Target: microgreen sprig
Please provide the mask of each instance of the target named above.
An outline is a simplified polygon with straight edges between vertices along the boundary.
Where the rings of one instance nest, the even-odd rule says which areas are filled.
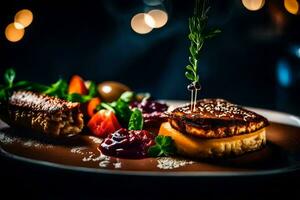
[[[155,139],[155,145],[150,147],[148,150],[148,155],[152,157],[157,157],[174,155],[176,152],[176,146],[175,148],[174,142],[170,136],[157,135]]]
[[[186,67],[186,71],[185,74],[186,78],[192,82],[192,86],[195,88],[196,85],[199,84],[198,65],[198,61],[200,57],[200,52],[203,47],[205,40],[213,37],[222,31],[218,30],[220,29],[213,29],[209,31],[206,31],[207,21],[208,21],[208,17],[207,15],[210,9],[210,7],[206,5],[208,4],[207,0],[196,0],[196,2],[193,16],[189,18],[189,33],[188,37],[190,41],[189,54],[190,52],[189,59],[189,63]],[[191,105],[195,103],[197,98],[197,94],[195,94],[195,99],[193,96],[193,90],[192,92],[192,100]]]

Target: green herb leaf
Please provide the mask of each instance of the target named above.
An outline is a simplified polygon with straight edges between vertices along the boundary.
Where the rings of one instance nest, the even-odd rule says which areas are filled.
[[[54,83],[45,91],[43,93],[51,96],[55,96],[59,98],[65,99],[69,98],[67,97],[67,93],[68,85],[66,81],[62,79],[59,79],[58,81]]]
[[[134,93],[130,91],[127,91],[123,93],[122,94],[119,99],[120,99],[125,102],[128,103],[133,99]]]
[[[17,89],[22,89],[31,91],[40,92],[42,93],[48,90],[49,88],[49,86],[44,85],[36,83],[29,82],[25,81],[19,81],[21,82],[17,82],[14,87],[19,88]]]
[[[187,68],[185,69],[192,71],[193,71],[193,67],[190,65],[189,65],[185,67]],[[190,58],[191,58],[191,57],[190,56]]]
[[[118,119],[119,119],[119,121],[124,127],[128,125],[132,110],[131,112],[131,109],[129,107],[128,103],[127,103],[120,99],[118,99],[114,107],[115,113],[116,114]]]
[[[194,81],[194,77],[193,74],[187,71],[185,74],[186,78],[192,81]]]
[[[66,100],[71,102],[75,102],[84,103],[88,102],[92,97],[88,95],[82,95],[75,93],[71,93],[73,94],[68,94]]]
[[[156,145],[153,146],[148,149],[148,155],[151,157],[159,157],[163,154],[162,153],[160,146]]]
[[[14,79],[15,81],[16,74],[14,69],[10,68],[6,70],[4,74],[4,80],[8,87],[11,88],[13,85]]]
[[[207,33],[205,35],[205,39],[209,39],[214,37],[218,34],[221,33],[221,30],[217,29],[212,29],[214,30],[211,30]]]
[[[157,137],[156,135],[155,142],[156,144],[153,146],[149,148],[148,153],[149,156],[153,157],[168,156],[173,155],[176,153],[176,149],[174,143],[174,142],[170,136],[168,136],[158,135]]]
[[[118,100],[111,103],[101,103],[100,106],[97,106],[97,110],[104,109],[102,108],[107,109],[113,111],[116,115],[119,121],[123,127],[127,127],[129,123],[130,118],[132,113],[131,109],[129,107],[129,103],[133,97],[133,93],[131,92],[126,92],[122,94]]]
[[[98,95],[98,92],[97,87],[95,83],[96,82],[90,82],[89,90],[89,94],[88,95],[92,97],[94,97]]]
[[[210,7],[207,6],[207,0],[196,0],[195,8],[194,12],[194,16],[190,17],[189,20],[189,31],[188,37],[190,41],[190,45],[189,50],[190,54],[189,59],[190,65],[186,66],[186,70],[187,70],[185,74],[186,78],[194,83],[198,82],[199,81],[198,70],[198,61],[200,57],[200,52],[203,46],[205,39],[208,39],[213,37],[219,33],[220,33],[220,30],[216,29],[212,30],[207,33],[206,34],[205,30],[207,23],[208,18],[207,14],[210,8]]]
[[[115,113],[115,110],[113,106],[110,105],[112,104],[101,102],[101,104],[97,106],[96,110],[98,110],[98,111],[102,109],[106,109],[111,111]]]
[[[32,84],[30,82],[26,81],[20,81],[16,83],[12,86],[15,88],[19,88],[18,87],[22,88],[26,87],[25,88],[30,86]]]
[[[3,89],[0,89],[0,102],[3,102],[7,100],[7,94],[5,88],[1,88]]]
[[[143,128],[143,118],[142,113],[138,108],[134,108],[132,112],[130,117],[128,126],[128,130],[142,130]]]

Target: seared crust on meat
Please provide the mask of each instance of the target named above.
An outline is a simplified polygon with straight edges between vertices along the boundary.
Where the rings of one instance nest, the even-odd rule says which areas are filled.
[[[8,110],[9,118],[10,122],[16,125],[33,129],[40,132],[53,136],[69,136],[74,135],[80,133],[83,128],[83,114],[81,113],[79,108],[80,104],[76,103],[69,102],[58,98],[36,93],[29,91],[18,91],[13,93],[8,102]]]
[[[228,137],[236,135],[249,133],[254,132],[265,127],[269,125],[268,120],[262,116],[222,99],[204,99],[197,101],[195,110],[192,114],[190,108],[190,104],[185,105],[177,108],[172,111],[169,115],[169,121],[172,127],[177,130],[183,133],[188,134],[202,138],[221,138]]]

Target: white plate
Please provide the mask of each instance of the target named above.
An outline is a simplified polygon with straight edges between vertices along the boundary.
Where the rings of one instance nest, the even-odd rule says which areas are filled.
[[[132,171],[112,170],[108,170],[99,168],[97,169],[84,167],[80,167],[60,164],[56,163],[32,159],[12,154],[3,150],[0,145],[1,153],[11,158],[26,162],[33,164],[51,167],[68,170],[72,170],[80,172],[84,172],[100,174],[126,175],[143,176],[174,176],[178,177],[182,176],[184,177],[188,176],[197,177],[204,177],[233,176],[247,176],[268,175],[284,173],[295,171],[300,169],[300,163],[299,159],[293,159],[300,156],[293,153],[291,156],[293,163],[292,165],[288,165],[282,168],[278,168],[269,170],[264,170],[244,172],[224,172],[194,171],[187,172],[183,171],[178,172],[146,171]],[[294,115],[289,114],[275,111],[258,108],[244,107],[266,117],[269,121],[288,125],[298,127],[300,127],[300,118]],[[162,100],[172,106],[169,108],[172,109],[175,107],[187,103],[183,101]]]

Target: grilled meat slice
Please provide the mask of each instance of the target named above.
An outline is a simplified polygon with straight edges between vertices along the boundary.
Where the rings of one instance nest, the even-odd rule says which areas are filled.
[[[269,123],[267,119],[251,111],[245,109],[239,106],[222,99],[203,99],[198,101],[197,100],[195,112],[191,113],[190,108],[190,104],[185,105],[177,108],[172,111],[169,115],[169,121],[172,127],[183,133],[203,138],[219,138],[228,137],[236,135],[249,133],[254,132],[265,127],[269,125]]]
[[[80,104],[76,103],[68,102],[64,100],[58,98],[36,93],[29,91],[18,91],[13,93],[8,102],[8,112],[10,123],[20,126],[30,128],[36,131],[41,132],[48,135],[55,136],[69,136],[74,135],[80,133],[84,126],[83,119],[83,114],[79,111]]]

